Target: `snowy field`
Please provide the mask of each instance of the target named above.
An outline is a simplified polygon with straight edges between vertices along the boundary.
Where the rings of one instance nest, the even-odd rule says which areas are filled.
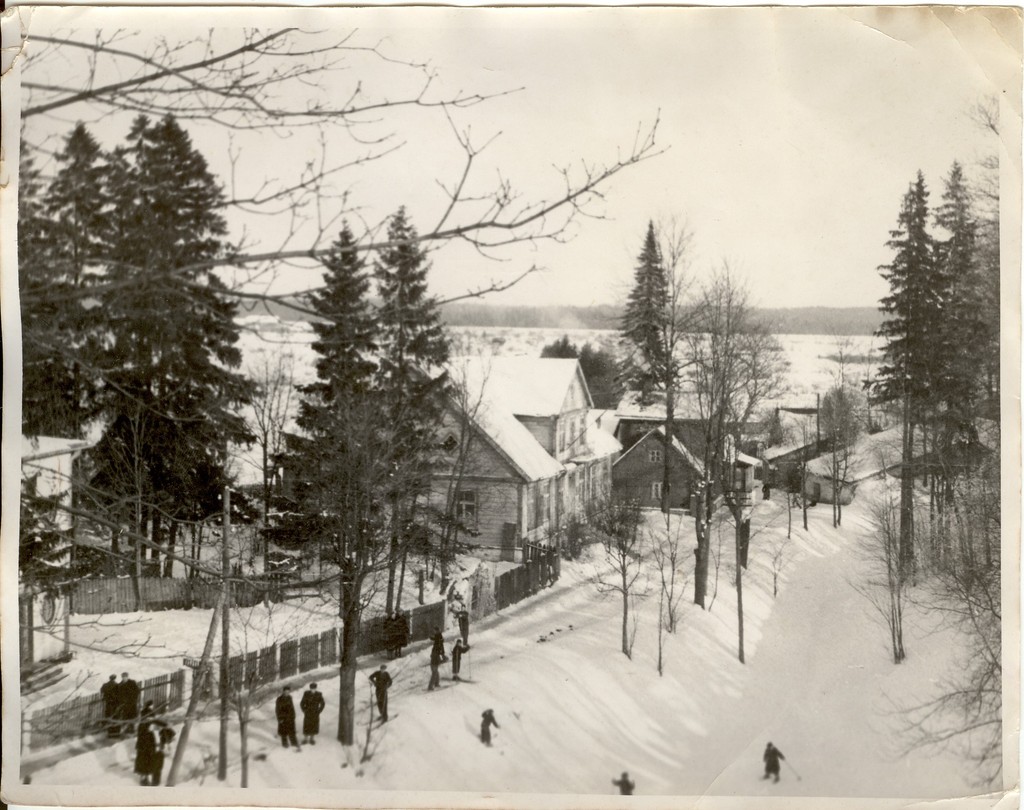
[[[759,502],[754,512],[750,564],[744,578],[746,665],[736,658],[736,607],[730,525],[722,526],[721,565],[711,569],[714,602],[706,613],[690,603],[692,584],[680,604],[681,628],[666,640],[664,676],[657,673],[657,573],[648,566],[649,596],[639,602],[633,660],[619,652],[621,599],[599,594],[593,578],[607,567],[593,546],[585,560],[564,564],[562,579],[552,588],[473,626],[464,684],[445,679],[439,692],[427,693],[427,651],[420,645],[389,667],[396,681],[390,697],[391,722],[373,727],[367,762],[360,762],[369,714],[370,685],[362,678],[383,661],[371,656],[362,661],[357,750],[347,750],[334,741],[338,700],[336,675],[326,670],[292,682],[300,690],[315,678],[328,699],[319,743],[299,753],[279,747],[270,692],[255,711],[250,743],[250,789],[257,800],[287,803],[287,796],[263,792],[277,789],[419,791],[463,791],[479,796],[498,793],[615,794],[611,781],[626,769],[641,796],[758,796],[756,806],[772,806],[771,797],[965,797],[983,793],[956,750],[904,751],[906,719],[892,708],[925,699],[942,674],[957,668],[958,638],[911,608],[905,620],[908,660],[892,665],[885,626],[851,583],[864,578],[860,539],[868,530],[869,504],[880,481],[862,487],[839,529],[832,529],[830,509],[813,508],[807,533],[793,512],[793,539],[786,541],[786,513],[779,501]],[[134,786],[132,742],[125,742],[47,761],[32,774],[32,784],[121,787],[134,802],[159,795]],[[194,728],[186,759],[184,787],[216,787],[217,724],[214,711]],[[147,616],[149,633],[195,655],[201,647],[209,612],[191,610],[187,626],[167,613]],[[761,753],[769,739],[786,755],[780,784],[761,781]],[[294,605],[279,613],[282,622],[299,622],[308,633],[321,621],[312,605]],[[490,749],[477,739],[481,711],[492,708],[500,726]],[[232,726],[229,786],[240,785],[237,732]],[[691,527],[684,523],[682,574],[692,581]],[[782,547],[779,595],[772,597],[772,559]],[[431,804],[430,795],[389,794],[408,806]],[[650,530],[663,531],[662,516],[651,514]],[[502,807],[527,801],[505,796]]]

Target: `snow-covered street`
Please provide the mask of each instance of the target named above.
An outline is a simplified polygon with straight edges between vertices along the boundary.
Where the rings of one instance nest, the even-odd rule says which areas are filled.
[[[360,764],[372,692],[365,677],[384,660],[368,656],[360,678],[358,747],[347,753],[334,739],[338,700],[336,675],[317,678],[328,703],[318,744],[299,753],[281,747],[276,737],[271,693],[255,711],[250,742],[250,790],[277,788],[615,794],[611,781],[625,769],[636,782],[638,795],[941,797],[974,795],[968,768],[953,752],[903,751],[902,722],[890,707],[924,697],[920,685],[934,683],[955,660],[955,639],[909,612],[906,620],[908,659],[897,667],[890,662],[886,632],[864,597],[851,586],[863,565],[855,539],[868,528],[864,497],[859,497],[835,530],[827,507],[811,509],[809,531],[804,533],[796,510],[777,599],[772,599],[771,553],[786,535],[786,516],[777,500],[757,505],[749,568],[745,575],[746,666],[736,661],[736,624],[730,529],[726,525],[716,598],[709,613],[691,605],[692,585],[681,602],[682,627],[666,640],[664,677],[657,674],[657,598],[653,573],[649,597],[640,603],[633,661],[619,651],[620,598],[599,596],[591,578],[602,564],[595,546],[588,561],[564,565],[562,579],[552,588],[474,626],[461,684],[452,682],[446,665],[441,691],[427,693],[427,651],[421,646],[388,666],[395,682],[390,695],[391,722],[373,728],[369,761]],[[33,775],[33,784],[134,785],[131,741],[66,759]],[[196,725],[186,759],[187,785],[216,785],[217,722],[213,717]],[[761,753],[770,740],[785,754],[780,784],[762,781]],[[492,749],[478,741],[481,712],[491,707],[499,724]],[[232,725],[230,785],[239,786],[237,730]],[[311,678],[292,683],[297,698]]]

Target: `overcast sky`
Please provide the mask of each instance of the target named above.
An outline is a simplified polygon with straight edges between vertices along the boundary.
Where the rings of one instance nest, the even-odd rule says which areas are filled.
[[[792,9],[335,10],[301,22],[333,33],[358,27],[357,40],[402,59],[429,60],[439,73],[435,92],[521,90],[453,114],[479,145],[496,136],[481,156],[474,188],[490,187],[501,172],[526,198],[557,192],[560,166],[607,163],[629,149],[636,132],[660,117],[657,140],[664,153],[613,178],[593,212],[603,217],[578,221],[568,244],[545,243],[504,252],[499,263],[457,247],[433,254],[434,290],[447,296],[538,264],[546,270],[493,300],[502,303],[613,303],[624,298],[648,219],[683,218],[693,232],[693,272],[699,277],[724,260],[745,277],[756,301],[765,306],[872,306],[885,291],[876,267],[891,256],[884,246],[910,180],[922,169],[937,201],[951,163],[958,158],[971,174],[978,159],[1000,147],[969,119],[974,103],[1007,87],[1013,61],[1002,33],[979,15],[969,18],[944,8],[941,19],[928,10]],[[445,203],[437,181],[450,184],[459,175],[459,155],[447,123],[434,113],[392,115],[385,124],[406,146],[368,171],[346,175],[347,201],[372,223],[404,203],[421,231],[434,223]],[[288,140],[254,136],[236,137],[238,183],[291,174],[316,155],[316,143],[299,135]],[[72,20],[79,27],[123,24],[153,33],[238,22],[237,11],[226,18],[196,9],[177,19],[152,11],[130,20],[122,10],[109,17],[94,13]],[[383,95],[394,79],[394,68],[363,62],[337,77],[339,97],[356,77]],[[224,133],[198,126],[188,126],[216,172],[228,176]],[[272,248],[282,237],[281,219],[247,226],[253,248]],[[107,147],[127,131],[128,121],[114,116],[94,127]],[[36,30],[73,23],[66,12],[51,10],[32,21]],[[65,120],[32,125],[58,131],[90,113],[80,108]],[[330,156],[340,161],[354,145],[341,138],[329,144]],[[287,269],[285,283],[305,287],[311,271]],[[254,9],[245,11],[246,23],[277,25]],[[1019,115],[1019,89],[1004,112]]]

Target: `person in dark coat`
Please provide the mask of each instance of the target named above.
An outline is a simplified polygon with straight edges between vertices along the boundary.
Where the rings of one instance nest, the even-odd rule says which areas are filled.
[[[777,783],[780,777],[780,760],[784,760],[785,758],[781,751],[770,742],[768,743],[763,756],[763,760],[765,764],[765,773],[762,779],[767,779],[773,775],[773,781]]]
[[[283,747],[287,748],[290,743],[295,746],[296,751],[302,751],[296,736],[296,729],[295,724],[296,714],[293,700],[290,692],[290,688],[286,685],[276,700],[275,709],[276,718],[278,723],[278,735],[281,739]]]
[[[441,664],[447,660],[444,647],[444,640],[440,628],[435,627],[435,631],[431,637],[432,643],[432,647],[430,657],[430,664],[431,674],[428,686],[428,691],[431,691],[440,685],[440,677],[439,668]]]
[[[154,701],[150,700],[145,702],[139,716],[141,720],[153,719],[156,714],[154,703]]]
[[[370,675],[369,679],[374,686],[376,702],[382,722],[388,722],[388,690],[392,684],[392,679],[390,675],[387,671],[387,666],[382,664],[378,670]]]
[[[150,785],[155,786],[159,786],[161,781],[163,768],[165,763],[166,753],[175,736],[174,730],[167,727],[160,727],[156,735],[157,745],[152,757],[150,775]]]
[[[157,738],[151,725],[148,721],[139,723],[136,738],[134,771],[140,778],[140,784],[144,786],[150,785],[155,753],[157,749]]]
[[[462,637],[456,639],[455,645],[453,646],[451,654],[452,670],[452,676],[454,681],[460,681],[460,676],[461,660],[463,653],[468,651],[470,647],[464,643]]]
[[[491,746],[491,736],[490,727],[500,728],[495,718],[492,710],[488,709],[482,713],[482,718],[480,736],[482,742],[488,746]]]
[[[629,777],[628,772],[623,772],[619,780],[612,780],[612,784],[618,786],[621,795],[633,795],[635,784]]]
[[[121,682],[117,684],[117,691],[120,719],[124,721],[127,731],[132,731],[138,718],[140,690],[138,683],[130,678],[128,672],[123,672]]]
[[[402,657],[402,648],[408,644],[410,635],[409,617],[407,612],[403,611],[397,611],[393,621],[394,634],[393,638],[394,644],[393,657]]]
[[[461,637],[464,645],[468,648],[469,630],[469,612],[461,602],[454,614],[457,620]]]
[[[119,691],[116,674],[111,674],[107,682],[100,687],[100,694],[103,705],[103,722],[107,730],[108,737],[115,737],[119,735],[120,730],[116,720],[119,714]]]
[[[315,737],[319,732],[319,718],[325,707],[325,700],[322,694],[318,691],[316,683],[311,683],[309,688],[304,694],[300,702],[300,708],[303,714],[303,743],[315,744]]]

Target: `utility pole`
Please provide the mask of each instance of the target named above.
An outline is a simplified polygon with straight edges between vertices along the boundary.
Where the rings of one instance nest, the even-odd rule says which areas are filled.
[[[223,494],[222,568],[222,593],[223,607],[221,615],[222,629],[222,648],[221,653],[219,695],[220,699],[219,755],[218,766],[218,780],[225,781],[227,776],[227,749],[229,710],[229,663],[230,651],[229,636],[230,614],[230,552],[229,548],[230,532],[230,488],[225,486]]]

